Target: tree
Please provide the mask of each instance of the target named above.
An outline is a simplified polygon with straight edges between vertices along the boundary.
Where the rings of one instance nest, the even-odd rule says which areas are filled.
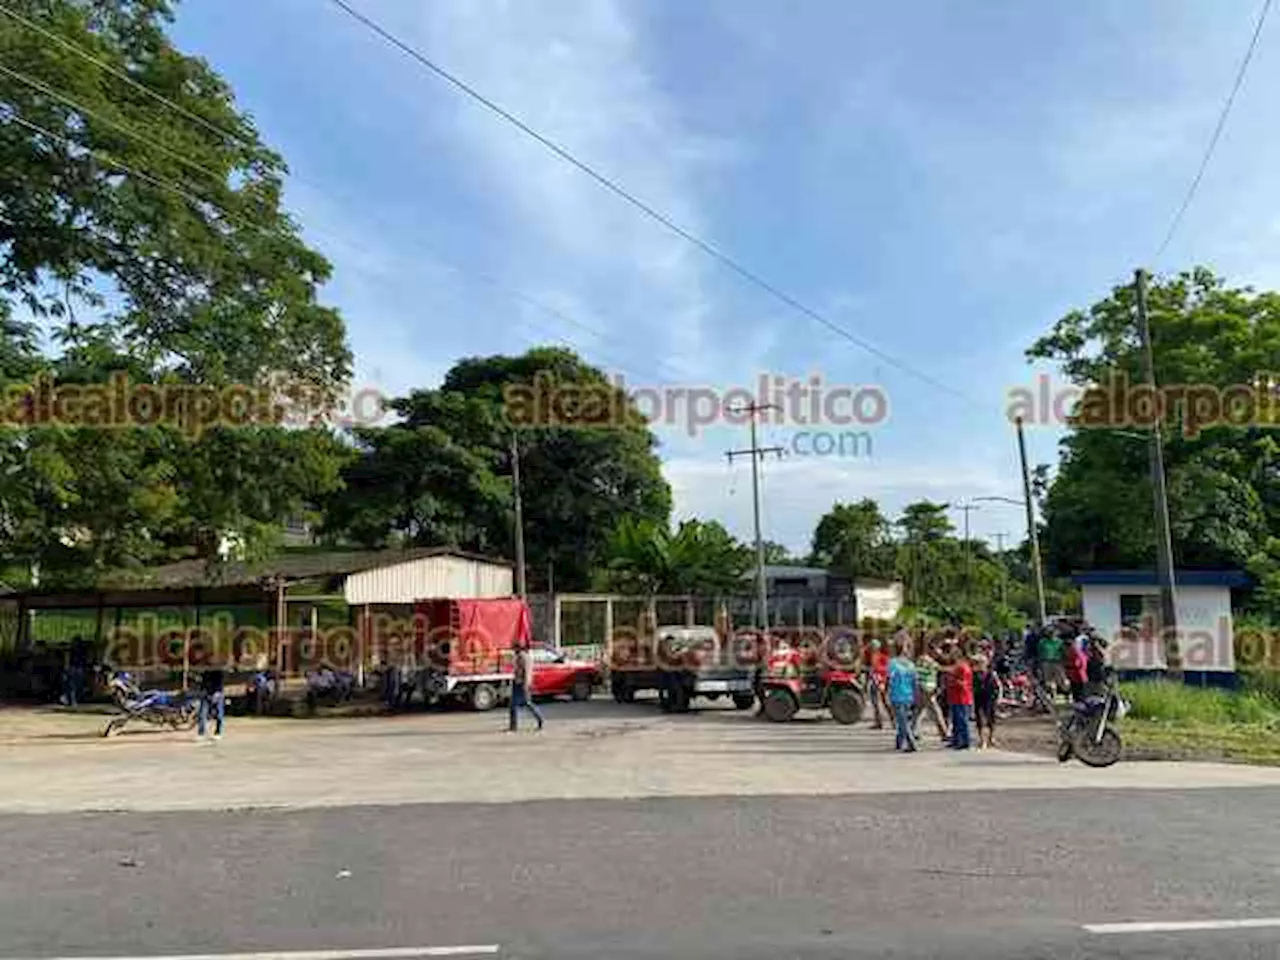
[[[833,568],[845,576],[882,578],[892,575],[894,551],[891,540],[891,528],[874,500],[865,499],[853,504],[835,504],[818,522],[812,539],[812,558],[816,564]]]
[[[603,587],[652,596],[659,594],[717,596],[741,592],[744,578],[752,563],[752,550],[734,539],[718,522],[692,519],[681,522],[674,532],[652,521],[623,518],[609,543],[607,564],[601,579]]]
[[[765,564],[787,565],[802,563],[800,559],[793,557],[785,545],[771,541],[765,540],[762,543],[762,550]]]
[[[1166,462],[1175,563],[1184,567],[1241,566],[1263,578],[1280,569],[1280,554],[1273,548],[1280,531],[1280,475],[1269,425],[1275,418],[1272,371],[1280,369],[1280,295],[1229,286],[1201,267],[1149,285],[1148,302],[1156,377],[1167,399]],[[1153,566],[1154,529],[1144,421],[1131,422],[1132,385],[1142,383],[1141,353],[1135,329],[1133,289],[1124,285],[1087,310],[1070,312],[1028,350],[1029,359],[1057,361],[1070,381],[1083,391],[1057,473],[1044,498],[1046,562],[1057,575],[1092,567]],[[1195,404],[1172,401],[1171,387],[1199,397]],[[1232,393],[1239,407],[1232,425]]]
[[[296,225],[280,207],[285,165],[235,104],[231,89],[204,61],[179,52],[164,32],[173,10],[167,0],[13,0],[0,30],[0,98],[7,107],[0,124],[0,321],[0,378],[12,385],[44,373],[62,385],[100,382],[113,373],[126,373],[134,382],[262,388],[311,412],[325,407],[349,378],[351,359],[341,318],[317,299],[330,265],[302,242]],[[194,551],[206,557],[221,531],[233,530],[266,548],[287,512],[304,505],[336,484],[344,450],[326,430],[284,430],[267,415],[251,428],[215,427],[197,437],[165,425],[112,429],[74,424],[9,426],[0,440],[0,471],[7,479],[0,503],[0,561],[21,565],[39,563],[50,581]],[[34,355],[30,344],[38,332],[56,348],[47,356]],[[15,321],[17,306],[32,320]]]
[[[670,491],[661,475],[655,439],[631,404],[604,375],[566,349],[539,348],[517,357],[466,358],[453,366],[437,390],[418,390],[391,405],[403,420],[389,427],[361,432],[362,457],[345,474],[351,489],[367,491],[363,497],[335,496],[327,507],[327,530],[373,543],[397,537],[421,544],[453,543],[510,555],[512,550],[511,483],[511,438],[519,445],[527,562],[533,581],[551,567],[558,589],[586,589],[597,565],[605,563],[611,535],[624,517],[666,526],[670,510]],[[536,394],[551,403],[592,393],[613,405],[608,419],[588,423],[558,423],[548,410],[523,405]]]

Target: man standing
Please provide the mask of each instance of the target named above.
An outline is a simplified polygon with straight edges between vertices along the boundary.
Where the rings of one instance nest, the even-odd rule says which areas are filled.
[[[888,681],[889,697],[894,716],[896,729],[896,751],[916,752],[917,746],[912,715],[916,698],[917,669],[909,654],[909,647],[898,639],[895,649],[895,655],[888,665]]]
[[[1059,629],[1049,628],[1042,635],[1039,646],[1039,656],[1044,684],[1050,696],[1056,698],[1066,686],[1066,678],[1063,666],[1065,645]]]
[[[215,724],[214,740],[222,739],[225,711],[224,675],[221,667],[215,666],[204,671],[201,678],[201,687],[198,711],[198,725],[197,738],[202,741],[206,738],[209,715],[213,713]]]
[[[947,699],[950,710],[951,748],[959,750],[970,750],[970,716],[974,703],[972,670],[963,652],[956,651],[955,658],[948,670],[947,683]]]
[[[537,722],[537,729],[542,730],[544,723],[544,718],[532,700],[533,661],[527,642],[520,642],[513,651],[513,680],[510,703],[509,724],[509,732],[517,732],[519,708],[523,706],[528,709]]]

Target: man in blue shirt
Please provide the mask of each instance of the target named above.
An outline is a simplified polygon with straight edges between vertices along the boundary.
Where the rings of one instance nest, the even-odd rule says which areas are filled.
[[[917,674],[915,665],[903,643],[895,644],[895,656],[890,660],[888,684],[890,704],[894,714],[896,729],[896,751],[915,752],[917,747],[912,720],[916,697]]]

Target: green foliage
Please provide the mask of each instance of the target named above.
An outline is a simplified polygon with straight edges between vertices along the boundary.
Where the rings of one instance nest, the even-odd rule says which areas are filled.
[[[208,64],[174,48],[165,32],[172,8],[165,0],[14,0],[6,5],[40,30],[5,16],[0,25],[0,97],[8,109],[0,124],[0,314],[0,386],[20,385],[43,373],[59,384],[102,384],[115,372],[138,382],[249,386],[312,409],[331,400],[349,378],[351,359],[341,318],[317,299],[330,265],[302,242],[296,225],[280,206],[285,168]],[[287,430],[268,421],[253,427],[213,429],[194,437],[168,426],[107,429],[76,424],[8,426],[0,433],[0,566],[23,569],[38,563],[44,585],[86,582],[104,569],[125,568],[187,554],[210,556],[222,533],[239,534],[251,554],[272,548],[283,520],[335,489],[347,451],[326,429]],[[36,348],[41,335],[56,348],[45,355]],[[179,104],[175,111],[141,87]]]
[[[1122,684],[1122,693],[1131,705],[1130,715],[1136,719],[1183,723],[1216,724],[1267,724],[1280,722],[1280,704],[1265,692],[1256,690],[1239,693],[1209,688],[1199,688],[1180,683],[1156,680]]]
[[[1256,412],[1264,424],[1210,425],[1199,431],[1187,418],[1185,404],[1174,404],[1165,449],[1175,561],[1185,567],[1237,567],[1249,570],[1261,583],[1254,597],[1255,607],[1280,614],[1280,450],[1264,421],[1275,414],[1264,408]],[[1090,407],[1078,409],[1082,421],[1063,442],[1061,464],[1044,497],[1046,563],[1057,574],[1096,567],[1148,567],[1154,564],[1154,541],[1147,445],[1141,436],[1116,431],[1123,423],[1085,425]],[[1202,267],[1152,284],[1147,292],[1157,381],[1164,388],[1193,385],[1219,388],[1272,382],[1280,366],[1280,295],[1229,286]],[[1124,285],[1086,311],[1072,311],[1028,350],[1028,358],[1054,361],[1078,387],[1142,382],[1142,364],[1135,327],[1133,289]]]
[[[834,569],[844,576],[857,577],[886,578],[892,576],[894,556],[890,525],[874,500],[865,499],[853,504],[836,504],[819,520],[813,536],[811,553],[814,563]]]
[[[359,457],[344,473],[347,489],[327,502],[325,529],[333,536],[347,536],[369,546],[397,540],[422,545],[444,544],[512,556],[513,544],[511,436],[518,437],[527,561],[531,584],[544,583],[551,568],[558,591],[588,588],[595,569],[607,562],[609,538],[624,518],[666,525],[670,510],[670,492],[661,474],[654,438],[625,397],[618,395],[619,422],[595,426],[514,424],[507,418],[507,397],[538,382],[566,392],[585,387],[616,390],[603,374],[566,349],[538,348],[516,357],[465,358],[451,369],[438,390],[419,390],[391,404],[402,420],[388,427],[358,431]]]
[[[638,594],[721,596],[744,592],[744,575],[752,566],[752,551],[732,537],[719,523],[694,520],[682,521],[674,532],[656,523],[627,517],[616,528],[608,550],[609,560],[600,584],[603,588]]]

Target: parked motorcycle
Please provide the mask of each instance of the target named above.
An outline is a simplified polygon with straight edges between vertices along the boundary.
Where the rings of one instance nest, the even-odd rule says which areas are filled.
[[[1129,710],[1129,704],[1121,698],[1114,682],[1107,682],[1102,696],[1088,696],[1081,702],[1073,703],[1071,712],[1059,726],[1058,760],[1064,763],[1074,757],[1090,767],[1108,767],[1119,760],[1123,751],[1122,739],[1112,722],[1123,718]]]
[[[159,726],[166,726],[174,730],[189,730],[195,726],[198,718],[199,695],[192,691],[142,690],[128,672],[118,671],[111,674],[108,684],[112,697],[122,714],[111,719],[103,730],[102,736],[109,737],[121,732],[130,721],[137,720]]]
[[[271,712],[273,703],[277,693],[278,687],[274,672],[269,670],[261,670],[254,673],[246,684],[246,701],[250,712],[257,715],[265,715]]]
[[[306,673],[307,686],[306,701],[309,710],[314,711],[321,704],[336,705],[351,699],[355,692],[356,678],[352,673],[335,669],[327,665],[323,665],[319,669]]]

